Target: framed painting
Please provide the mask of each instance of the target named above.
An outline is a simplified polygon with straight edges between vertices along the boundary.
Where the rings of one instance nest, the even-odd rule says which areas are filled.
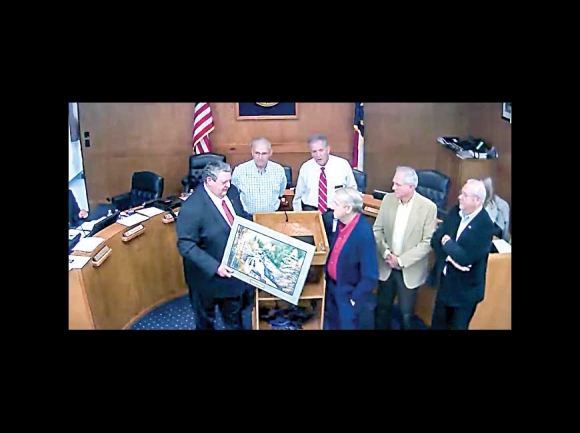
[[[221,263],[233,269],[233,276],[285,301],[297,305],[305,283],[314,256],[315,246],[300,240],[281,233],[251,221],[235,216],[222,261]]]
[[[298,105],[294,102],[241,102],[239,103],[235,103],[236,116],[236,120],[273,120],[294,119],[298,119]]]
[[[506,103],[502,103],[502,118],[509,121],[511,124],[512,122],[512,103],[510,102],[504,102]]]

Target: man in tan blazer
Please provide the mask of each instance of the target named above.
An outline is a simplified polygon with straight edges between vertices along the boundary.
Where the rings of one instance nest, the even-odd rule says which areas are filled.
[[[377,248],[379,265],[379,282],[375,323],[376,329],[391,329],[392,312],[395,298],[397,298],[403,321],[401,329],[410,330],[416,297],[417,288],[426,281],[429,271],[429,254],[431,250],[430,241],[436,228],[437,208],[433,202],[415,191],[418,181],[417,174],[412,167],[398,166],[393,179],[393,193],[386,194],[382,201],[373,229]]]

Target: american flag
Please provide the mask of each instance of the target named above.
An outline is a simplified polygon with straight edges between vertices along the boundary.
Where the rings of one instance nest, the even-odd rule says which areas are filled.
[[[210,106],[208,102],[198,102],[194,104],[193,138],[193,150],[194,154],[200,154],[208,152],[211,152],[211,146],[209,138],[209,134],[214,130],[214,124]]]
[[[363,171],[364,147],[364,106],[362,102],[355,102],[354,129],[353,157],[353,168]]]

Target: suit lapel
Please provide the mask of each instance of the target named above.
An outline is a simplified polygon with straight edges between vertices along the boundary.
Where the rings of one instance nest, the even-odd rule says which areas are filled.
[[[210,221],[212,220],[215,221],[216,219],[223,229],[229,232],[231,228],[208,194],[204,187],[203,190],[204,198],[206,202],[206,206],[205,207],[209,210],[207,214]],[[202,212],[206,212],[203,209]]]
[[[483,208],[474,218],[469,221],[467,225],[464,229],[459,237],[458,241],[464,237],[464,235],[468,235],[469,237],[469,232],[470,232],[475,229],[477,229],[478,224],[480,224],[481,219],[482,215],[480,214],[483,212],[487,212]],[[459,227],[459,223],[458,226],[456,227]]]
[[[458,213],[450,213],[447,217],[449,221],[449,222],[448,226],[450,231],[449,234],[450,237],[455,240],[457,237],[457,233],[461,219]]]

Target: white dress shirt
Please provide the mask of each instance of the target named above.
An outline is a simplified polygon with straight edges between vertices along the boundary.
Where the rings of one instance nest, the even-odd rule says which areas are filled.
[[[307,205],[318,207],[319,182],[321,170],[321,166],[312,158],[304,163],[300,168],[293,201],[293,211],[302,211],[302,202]],[[327,181],[327,207],[332,208],[334,197],[334,192],[337,187],[348,187],[357,188],[356,181],[350,164],[346,159],[329,154],[329,158],[325,166],[325,173]]]
[[[217,196],[207,188],[207,186],[204,182],[204,187],[209,196],[216,207],[226,222],[230,225],[228,219],[222,206],[222,199]],[[236,214],[232,204],[226,194],[223,199],[231,212],[232,216],[236,217]]]
[[[392,253],[398,257],[401,254],[402,250],[404,235],[415,198],[415,192],[409,201],[405,204],[399,200],[395,219],[393,228],[392,249],[393,249]]]

